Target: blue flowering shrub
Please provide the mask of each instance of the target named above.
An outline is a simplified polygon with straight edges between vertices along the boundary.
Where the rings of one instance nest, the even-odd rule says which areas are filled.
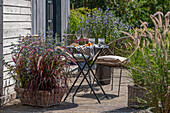
[[[121,37],[121,33],[119,32],[120,30],[127,31],[129,32],[131,29],[131,25],[130,25],[127,23],[122,22],[120,19],[114,16],[114,11],[110,11],[109,8],[105,11],[104,11],[101,9],[96,9],[96,8],[91,11],[83,9],[85,10],[83,11],[78,9],[74,10],[71,10],[70,21],[70,29],[69,29],[72,34],[73,34],[78,30],[80,30],[84,28],[88,30],[89,32],[88,37],[97,38],[104,38],[106,39],[106,43],[108,43],[120,37]]]

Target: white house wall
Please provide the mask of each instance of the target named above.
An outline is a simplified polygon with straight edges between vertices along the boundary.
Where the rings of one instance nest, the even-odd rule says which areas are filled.
[[[3,10],[2,5],[2,0],[0,0],[0,60],[3,56],[3,17],[2,19],[3,15],[3,11],[2,8]],[[0,96],[2,96],[3,84],[3,65],[1,61],[0,62]]]
[[[46,27],[46,0],[0,0],[0,58],[4,57],[7,62],[12,63],[11,52],[11,42],[15,44],[19,43],[17,42],[20,36],[24,36],[28,34],[36,35],[38,32],[45,33]],[[12,77],[8,74],[7,70],[9,70],[4,66],[3,66],[1,60],[0,63],[0,106],[5,103],[9,102],[10,100],[15,99],[16,95],[15,90],[14,92],[15,83]],[[60,27],[62,32],[61,34],[63,34],[64,30],[66,30],[67,26],[67,22],[69,14],[70,0],[61,0],[61,13],[60,17],[58,17],[61,23],[62,26]]]
[[[31,0],[3,0],[3,55],[6,61],[10,62],[12,61],[11,56],[11,42],[16,44],[19,42],[17,42],[20,36],[26,36],[28,33],[31,34],[31,30],[32,26],[31,21]],[[4,66],[3,69],[3,87],[2,91],[1,102],[0,104],[3,104],[13,99],[15,99],[15,93],[14,89],[15,85],[15,82],[11,76],[7,72],[8,69]],[[2,31],[1,29],[0,32]]]

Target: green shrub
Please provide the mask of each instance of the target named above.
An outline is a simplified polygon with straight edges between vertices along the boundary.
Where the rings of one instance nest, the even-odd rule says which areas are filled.
[[[165,12],[169,11],[169,0],[80,0],[71,0],[71,5],[74,5],[74,8],[87,7],[90,9],[97,8],[99,8],[105,11],[109,6],[110,10],[115,11],[114,15],[116,16],[114,17],[118,17],[122,20],[120,21],[131,23],[135,26],[133,27],[139,27],[140,25],[140,21],[138,20],[143,20],[148,22],[149,23],[149,27],[153,27],[152,21],[150,19],[150,14],[153,14],[157,12],[158,11],[162,11],[160,12],[167,13]]]

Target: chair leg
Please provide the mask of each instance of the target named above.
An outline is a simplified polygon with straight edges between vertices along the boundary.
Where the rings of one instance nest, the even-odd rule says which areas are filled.
[[[98,65],[96,65],[96,69],[95,74],[95,76],[98,69]],[[95,80],[95,78],[93,78],[92,87],[93,87]],[[92,89],[90,92],[91,95],[92,91]]]
[[[118,96],[119,98],[120,90],[121,81],[122,71],[122,67],[120,67],[120,72],[119,85],[118,92]]]
[[[111,86],[111,90],[113,90],[113,82],[114,72],[114,68],[111,68],[111,83],[112,81]]]

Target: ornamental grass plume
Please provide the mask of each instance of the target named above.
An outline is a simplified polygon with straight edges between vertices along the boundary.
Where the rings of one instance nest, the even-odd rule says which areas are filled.
[[[142,22],[141,20],[141,26],[139,29],[135,29],[135,35],[132,37],[139,37],[141,41],[140,46],[138,50],[135,54],[130,60],[130,67],[131,75],[130,75],[134,84],[140,87],[144,87],[147,91],[146,96],[147,94],[147,102],[150,107],[154,107],[155,111],[153,112],[162,113],[168,113],[170,110],[170,100],[169,96],[170,90],[170,42],[170,12],[169,12],[165,15],[162,14],[164,13],[158,12],[153,15],[149,15],[155,27],[151,29],[147,27],[147,22]],[[127,33],[126,33],[127,35],[131,36],[133,36]]]

